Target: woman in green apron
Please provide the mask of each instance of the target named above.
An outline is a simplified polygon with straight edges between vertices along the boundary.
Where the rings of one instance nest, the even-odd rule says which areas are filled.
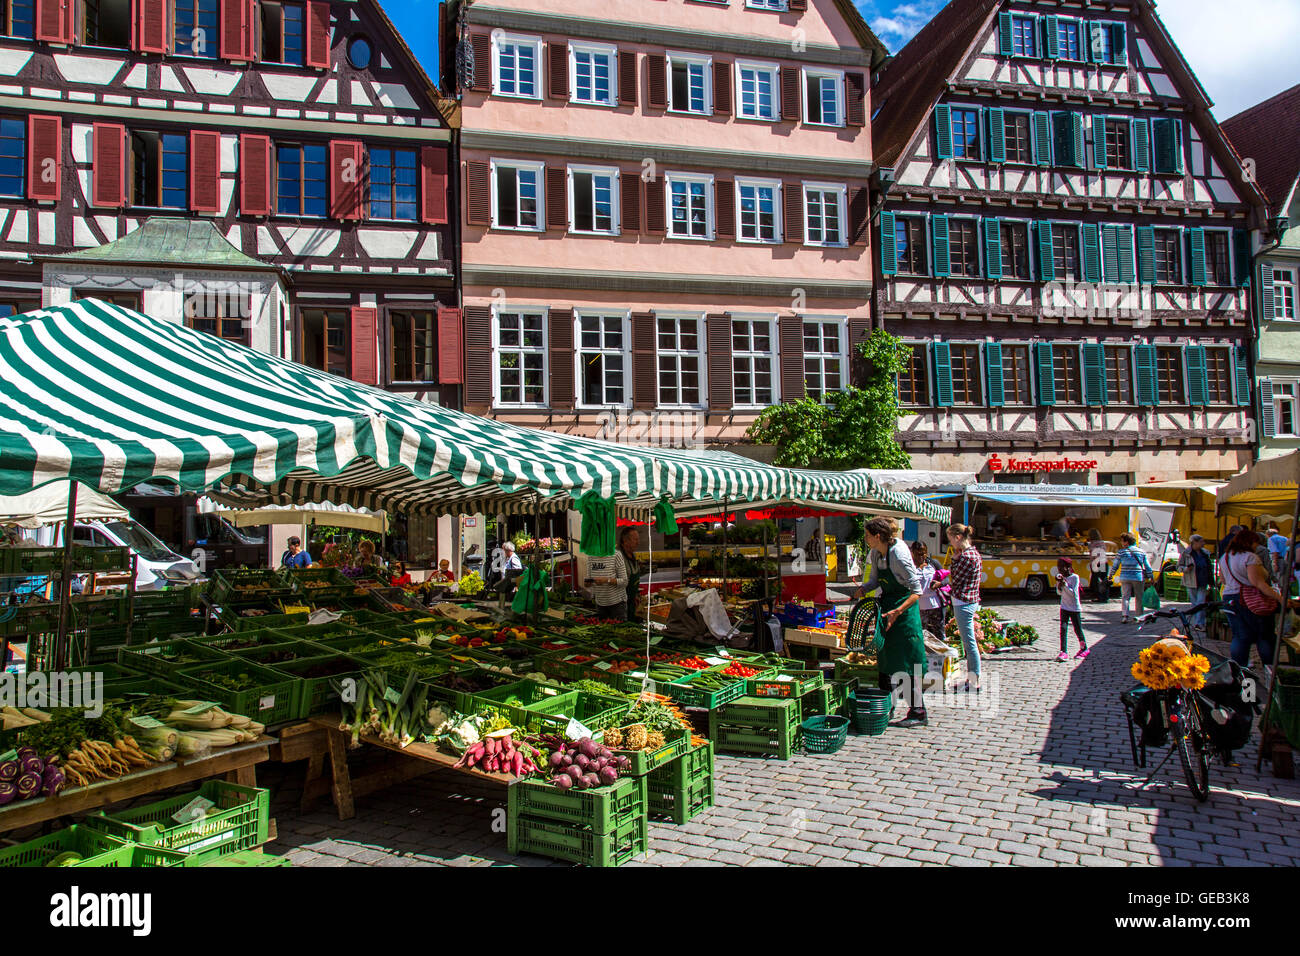
[[[641,568],[635,554],[639,546],[639,531],[634,527],[625,527],[619,532],[618,549],[626,563],[628,577],[626,589],[626,617],[629,622],[638,620],[637,610],[640,594],[640,580],[642,576]]]
[[[883,630],[883,644],[878,655],[880,689],[892,691],[898,686],[907,687],[910,696],[907,717],[891,726],[908,727],[925,726],[928,722],[922,694],[921,682],[928,666],[918,601],[922,590],[920,577],[907,546],[897,538],[898,525],[892,518],[876,517],[866,523],[866,540],[870,550],[871,573],[861,590],[864,594],[880,587],[879,607],[882,615],[878,627]]]

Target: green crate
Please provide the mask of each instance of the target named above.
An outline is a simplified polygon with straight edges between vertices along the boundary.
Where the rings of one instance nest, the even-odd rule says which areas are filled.
[[[243,850],[214,858],[197,865],[205,867],[287,867],[292,865],[288,857],[269,854],[259,850]]]
[[[343,611],[338,623],[371,629],[381,633],[394,629],[402,624],[397,616],[391,613],[378,611],[367,608],[357,608]]]
[[[774,756],[784,760],[789,760],[799,745],[800,735],[798,726],[786,729],[778,728],[765,729],[721,724],[711,734],[716,749],[720,752],[764,756]]]
[[[29,601],[23,604],[0,607],[0,614],[4,619],[0,621],[0,635],[24,635],[28,634],[57,632],[58,627],[59,605],[42,600],[36,603]]]
[[[219,648],[205,643],[182,639],[160,643],[120,647],[117,652],[118,663],[139,673],[167,677],[183,667],[202,662],[229,660],[229,656]]]
[[[301,658],[297,660],[275,665],[276,670],[292,677],[298,681],[298,717],[305,718],[340,709],[340,695],[335,685],[346,679],[359,680],[366,667],[364,661],[338,654],[326,656]],[[307,676],[312,671],[317,672],[315,676]]]
[[[278,724],[295,718],[299,713],[298,698],[299,683],[297,679],[279,671],[234,658],[225,661],[183,668],[170,675],[168,679],[193,692],[195,698],[219,703],[228,713],[240,714],[266,725]],[[200,674],[211,671],[232,676],[246,673],[255,678],[257,683],[253,688],[236,691],[203,679]]]
[[[128,645],[128,625],[110,625],[99,627],[93,627],[83,631],[70,632],[70,663],[74,666],[82,666],[117,662],[120,649]]]
[[[771,729],[784,730],[798,725],[802,719],[802,711],[799,699],[784,700],[743,697],[726,705],[716,712],[710,712],[710,728],[723,725],[766,730]]]
[[[306,621],[309,615],[301,612],[284,613],[277,604],[267,603],[259,603],[254,605],[223,605],[217,615],[218,619],[232,631],[275,629],[287,630],[298,627],[301,623]],[[244,613],[251,609],[257,609],[267,612],[257,615],[251,615]]]
[[[340,653],[334,649],[306,640],[287,640],[282,643],[274,644],[260,644],[255,647],[229,651],[229,656],[275,669],[281,669],[286,665],[305,659],[327,657]],[[209,642],[220,647],[220,642]]]
[[[129,618],[127,597],[115,594],[86,597],[75,597],[69,602],[70,616],[70,625],[76,628],[99,627],[125,624]]]
[[[259,846],[267,841],[269,834],[269,790],[245,787],[217,780],[203,782],[199,790],[132,809],[97,813],[86,818],[84,825],[122,840],[185,853],[193,864],[200,864],[210,859]],[[181,822],[173,817],[197,798],[208,800],[214,804],[203,817],[193,816]]]
[[[104,681],[103,689],[105,699],[109,700],[129,697],[135,695],[154,695],[179,696],[182,689],[161,677],[153,675],[139,675]]]
[[[651,819],[679,825],[683,825],[705,810],[714,806],[714,784],[711,777],[682,788],[656,784],[652,779],[648,785],[647,802],[648,815]]]
[[[133,845],[114,836],[80,825],[74,825],[14,846],[0,849],[0,867],[44,867],[56,857],[66,852],[80,853],[84,859],[72,865],[79,867],[130,867],[133,856]]]
[[[714,750],[712,742],[706,741],[698,745],[691,747],[682,755],[661,765],[649,773],[648,779],[651,786],[661,789],[685,790],[702,781],[712,777],[714,768]]]
[[[133,617],[137,620],[153,618],[171,618],[181,616],[187,616],[198,607],[198,585],[164,589],[162,591],[136,592],[132,606]]]
[[[206,617],[199,615],[178,615],[174,617],[157,617],[134,621],[132,632],[132,643],[141,642],[157,642],[187,638],[200,638],[206,635],[207,623]]]
[[[548,781],[521,781],[510,786],[508,796],[509,817],[513,820],[521,816],[557,821],[571,827],[589,828],[593,833],[606,834],[619,830],[630,817],[646,816],[644,782],[630,776],[621,776],[614,784],[586,790],[561,790]]]
[[[1285,713],[1295,713],[1300,712],[1300,683],[1287,685],[1281,681],[1282,674],[1297,673],[1297,669],[1293,667],[1279,666],[1277,673],[1278,678],[1275,683],[1275,697],[1278,704]]]
[[[681,680],[658,685],[658,690],[671,698],[681,707],[691,707],[704,708],[712,711],[744,695],[747,687],[747,680],[743,678],[732,679],[727,686],[720,690],[710,691],[690,686],[698,674],[693,674]]]
[[[344,575],[339,569],[331,567],[311,567],[284,571],[285,578],[296,596],[311,603],[346,599],[355,596],[357,591],[356,582]]]
[[[877,664],[852,664],[842,659],[837,659],[834,663],[833,680],[842,681],[852,678],[857,678],[860,687],[876,687],[879,671]]]
[[[828,681],[823,686],[808,692],[800,698],[803,717],[815,715],[835,715],[848,716],[848,693],[857,687],[856,678],[845,681]]]
[[[464,713],[471,713],[476,709],[474,702],[475,695],[487,690],[518,681],[515,676],[491,671],[476,665],[453,664],[453,669],[448,673],[422,681],[429,689],[429,695],[431,699],[448,703],[457,711]],[[486,685],[478,690],[473,690],[454,688],[447,685],[467,681]]]
[[[823,685],[824,677],[820,670],[805,670],[782,668],[773,674],[762,678],[751,678],[746,680],[746,696],[765,698],[798,698],[810,691]]]
[[[612,683],[611,679],[619,675],[609,675],[605,670],[596,668],[595,664],[604,661],[609,655],[581,647],[576,647],[570,651],[548,652],[537,656],[535,664],[539,671],[552,678],[566,681],[573,680],[592,679]],[[589,659],[577,661],[571,659],[577,657],[584,657]]]
[[[644,813],[627,819],[613,832],[601,834],[564,823],[522,816],[509,819],[507,851],[512,854],[527,853],[589,866],[602,867],[619,866],[647,852],[647,818]]]
[[[520,707],[541,712],[557,712],[553,709],[558,700],[576,705],[576,693],[554,684],[541,683],[533,680],[525,679],[502,685],[473,696],[477,706],[497,706],[504,703],[508,698],[515,697],[520,701]]]
[[[214,571],[209,582],[208,593],[213,603],[221,605],[228,603],[248,604],[290,597],[293,591],[278,571],[267,569],[219,569]]]
[[[426,679],[451,672],[464,666],[455,664],[442,655],[411,650],[394,649],[356,652],[350,653],[349,656],[363,663],[366,669],[381,669],[396,675],[404,675],[411,670],[415,670],[420,677]]]
[[[680,757],[690,749],[691,739],[691,732],[685,728],[665,733],[665,746],[652,751],[647,750],[635,751],[612,749],[618,756],[627,757],[631,762],[630,768],[623,772],[630,776],[638,777],[646,775]]]

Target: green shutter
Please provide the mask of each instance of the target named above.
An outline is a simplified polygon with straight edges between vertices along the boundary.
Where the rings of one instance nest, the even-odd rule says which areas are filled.
[[[1004,56],[1012,56],[1014,51],[1012,28],[1012,20],[1010,12],[1001,12],[998,16],[998,31],[999,53]]]
[[[1131,132],[1134,166],[1135,170],[1145,172],[1150,170],[1150,143],[1149,124],[1146,119],[1133,119]]]
[[[1002,250],[1000,227],[1000,218],[983,218],[986,274],[989,279],[1001,279],[1003,275]]]
[[[1204,231],[1199,228],[1186,229],[1190,267],[1190,280],[1193,285],[1203,286],[1207,284],[1206,260],[1205,253]]]
[[[1098,21],[1086,21],[1089,39],[1088,61],[1094,63],[1105,63],[1105,32],[1108,24]]]
[[[1073,145],[1072,165],[1082,169],[1085,165],[1085,146],[1084,127],[1082,114],[1071,112],[1069,120]]]
[[[1246,287],[1250,285],[1252,251],[1249,231],[1241,228],[1233,228],[1233,249],[1236,283],[1240,287]]]
[[[1106,389],[1104,351],[1100,343],[1083,343],[1082,350],[1084,381],[1085,403],[1092,406],[1100,406],[1106,404]]]
[[[1005,403],[1005,395],[1001,343],[986,343],[984,349],[988,398],[988,406],[993,407],[1002,407]]]
[[[1168,118],[1152,119],[1153,161],[1153,170],[1158,173],[1173,174],[1183,174],[1182,140],[1182,125],[1180,120]]]
[[[1127,22],[1119,22],[1109,24],[1110,35],[1112,48],[1111,56],[1109,62],[1113,65],[1127,65]]]
[[[1095,224],[1083,224],[1082,229],[1082,252],[1084,281],[1091,282],[1100,282],[1102,279],[1099,226]]]
[[[1134,234],[1132,225],[1115,226],[1117,236],[1118,258],[1118,282],[1132,284],[1135,280],[1134,259]]]
[[[1037,165],[1046,167],[1052,165],[1052,147],[1051,118],[1049,113],[1042,111],[1035,111],[1032,116],[1032,145],[1034,161]]]
[[[1154,266],[1154,226],[1137,226],[1137,266],[1138,282],[1149,285],[1154,284],[1155,279]]]
[[[936,156],[940,159],[952,158],[953,154],[953,149],[951,119],[951,106],[942,104],[935,107],[934,112],[936,139]]]
[[[1044,221],[1036,222],[1039,269],[1039,277],[1041,281],[1050,282],[1055,280],[1054,267],[1054,258],[1052,234],[1052,223]]]
[[[989,108],[985,110],[987,124],[988,140],[987,156],[989,161],[1001,163],[1006,160],[1004,113],[1001,108]]]
[[[1155,346],[1150,344],[1139,344],[1134,347],[1134,362],[1135,366],[1138,404],[1146,406],[1156,406],[1158,397],[1156,371]]]
[[[1258,392],[1260,404],[1261,437],[1268,438],[1276,437],[1276,416],[1273,398],[1273,384],[1270,377],[1259,378],[1258,387]]]
[[[897,259],[896,226],[895,213],[882,211],[880,215],[880,241],[881,271],[883,275],[896,275],[898,270]]]
[[[1045,55],[1050,59],[1056,59],[1060,57],[1059,44],[1059,17],[1054,15],[1048,15],[1043,18],[1043,39]]]
[[[1262,321],[1272,321],[1276,315],[1276,310],[1271,264],[1261,262],[1258,271],[1259,279],[1258,283],[1259,287],[1260,317]]]
[[[1056,397],[1054,383],[1054,372],[1053,347],[1051,343],[1036,343],[1035,348],[1038,388],[1038,404],[1050,406],[1056,404]]]
[[[1245,347],[1239,345],[1234,347],[1235,381],[1234,380],[1236,403],[1240,406],[1247,406],[1251,404],[1249,387],[1248,358]]]
[[[1206,349],[1203,345],[1190,345],[1185,347],[1184,351],[1188,382],[1188,394],[1189,404],[1203,406],[1209,404]]]
[[[1111,225],[1101,226],[1102,270],[1102,282],[1119,282],[1118,227]]]
[[[933,275],[937,277],[948,277],[951,270],[948,222],[947,215],[933,215],[931,219],[932,253]]]
[[[951,354],[949,344],[944,342],[932,342],[932,354],[935,371],[935,404],[939,407],[950,407],[953,403],[953,392],[951,366]]]
[[[1105,135],[1107,118],[1094,116],[1092,122],[1092,149],[1093,167],[1102,170],[1107,169],[1107,162],[1105,144]]]

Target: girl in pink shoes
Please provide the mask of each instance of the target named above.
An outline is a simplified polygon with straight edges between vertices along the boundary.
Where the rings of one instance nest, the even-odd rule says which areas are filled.
[[[1084,659],[1089,653],[1081,624],[1080,578],[1074,570],[1072,559],[1062,557],[1058,560],[1057,571],[1057,588],[1060,595],[1060,644],[1061,650],[1056,660],[1062,662],[1070,660],[1067,648],[1067,633],[1068,625],[1072,624],[1080,646],[1074,659]]]

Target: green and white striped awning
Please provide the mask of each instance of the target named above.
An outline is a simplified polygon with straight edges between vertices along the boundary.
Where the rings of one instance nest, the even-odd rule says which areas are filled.
[[[887,492],[865,473],[785,470],[728,456],[618,444],[494,421],[360,384],[103,302],[91,299],[0,320],[0,494],[19,494],[69,476],[104,493],[117,494],[147,480],[163,480],[238,507],[330,501],[377,510],[435,513],[515,512],[563,509],[589,489],[634,505],[688,500],[857,502],[932,520],[946,520],[950,510],[902,493]]]

